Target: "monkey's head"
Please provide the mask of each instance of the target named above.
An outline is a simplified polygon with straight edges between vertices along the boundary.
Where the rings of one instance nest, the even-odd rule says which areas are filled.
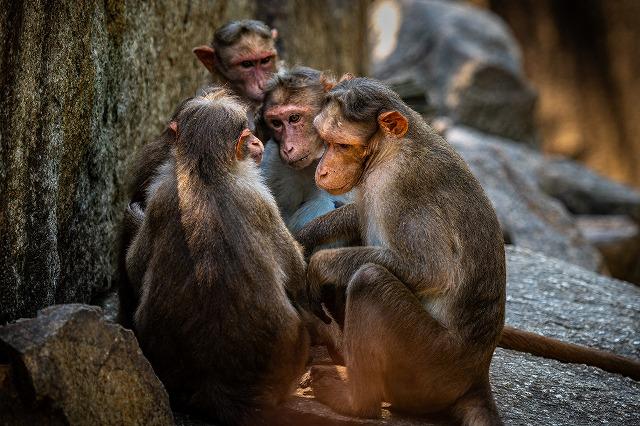
[[[256,126],[263,133],[271,137],[278,143],[280,156],[285,163],[296,169],[303,169],[309,166],[321,157],[324,151],[324,145],[312,124],[315,116],[320,110],[324,96],[324,84],[325,78],[321,72],[310,68],[302,67],[296,67],[290,70],[281,71],[274,75],[267,85],[264,102]]]
[[[319,187],[334,195],[345,193],[356,186],[376,156],[380,155],[382,146],[389,147],[401,143],[410,127],[410,119],[414,113],[402,101],[398,95],[380,82],[365,78],[354,78],[348,75],[327,93],[324,106],[313,122],[315,128],[326,145],[326,149],[316,170],[315,179]]]
[[[232,89],[241,97],[255,103],[261,103],[264,98],[264,89],[267,81],[276,70],[277,64],[277,52],[275,48],[275,41],[277,37],[277,31],[257,20],[241,20],[230,22],[217,29],[211,46],[205,45],[194,48],[193,52],[203,64],[212,74],[221,76],[224,80],[228,81]]]
[[[253,161],[259,164],[262,158],[264,148],[262,142],[250,132],[246,114],[246,106],[241,103],[239,99],[231,94],[225,89],[217,87],[209,87],[202,95],[190,98],[180,105],[168,127],[175,133],[175,149],[177,161],[194,170],[204,180],[210,179],[222,171],[226,171],[239,161]]]

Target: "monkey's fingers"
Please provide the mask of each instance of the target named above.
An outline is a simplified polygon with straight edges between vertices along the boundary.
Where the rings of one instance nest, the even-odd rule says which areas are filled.
[[[308,293],[309,307],[311,312],[326,324],[330,324],[332,320],[327,314],[324,309],[321,302],[317,297],[313,297],[308,288]]]

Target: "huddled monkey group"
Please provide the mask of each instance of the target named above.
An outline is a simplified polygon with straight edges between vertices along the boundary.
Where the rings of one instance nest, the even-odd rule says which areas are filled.
[[[120,323],[133,329],[143,350],[176,406],[223,424],[254,424],[260,419],[277,423],[278,408],[293,392],[308,364],[310,344],[328,345],[336,366],[311,366],[311,386],[316,399],[340,414],[362,417],[380,417],[382,402],[391,403],[391,410],[411,415],[441,413],[458,424],[502,424],[489,384],[489,367],[496,345],[560,360],[589,364],[640,380],[640,363],[610,353],[563,342],[504,326],[506,272],[503,236],[489,199],[460,156],[393,91],[378,81],[346,75],[339,81],[322,72],[305,67],[283,68],[275,48],[276,31],[257,21],[231,21],[216,31],[211,45],[197,47],[193,51],[218,82],[179,104],[160,136],[143,147],[134,163],[127,208],[121,234]]]

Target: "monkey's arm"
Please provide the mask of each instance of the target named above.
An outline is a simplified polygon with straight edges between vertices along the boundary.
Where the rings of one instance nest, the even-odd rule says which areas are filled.
[[[143,283],[143,278],[150,260],[151,252],[151,248],[153,243],[147,221],[144,221],[139,231],[136,235],[127,252],[126,257],[126,269],[133,294],[139,298],[141,288]]]
[[[348,284],[354,273],[364,264],[371,263],[385,267],[411,290],[415,294],[436,293],[440,291],[445,283],[437,279],[438,271],[426,271],[424,267],[409,264],[393,250],[387,248],[374,246],[352,247],[324,250],[319,251],[311,257],[307,272],[307,291],[312,311],[322,318],[326,322],[328,318],[322,313],[320,303],[336,297],[343,298]],[[328,308],[333,314],[344,301],[333,299],[330,303],[337,305],[335,309]]]
[[[350,203],[340,207],[313,220],[308,223],[295,235],[296,239],[304,248],[306,253],[312,253],[315,248],[319,245],[340,239],[351,240],[359,239],[359,223],[358,214],[354,203]]]

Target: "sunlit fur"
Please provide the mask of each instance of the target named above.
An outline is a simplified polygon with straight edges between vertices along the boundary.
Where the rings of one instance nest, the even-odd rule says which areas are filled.
[[[238,159],[236,143],[249,143],[250,138],[241,138],[247,127],[246,110],[232,97],[218,93],[187,100],[174,115],[176,133],[171,141],[171,157],[156,176],[141,227],[127,252],[127,271],[139,298],[133,324],[141,348],[171,396],[172,406],[205,415],[217,424],[249,424],[286,399],[295,388],[306,364],[309,339],[301,308],[305,295],[305,267],[301,249],[285,227],[273,198],[261,179],[258,167],[249,154]]]
[[[377,81],[357,78],[341,82],[328,93],[322,113],[316,120],[316,128],[329,145],[316,174],[317,184],[338,192],[354,187],[355,201],[309,223],[296,236],[307,250],[337,238],[360,237],[363,246],[321,250],[311,257],[307,271],[308,289],[313,310],[323,317],[318,306],[322,301],[335,320],[343,324],[343,354],[347,371],[341,374],[331,367],[313,367],[312,386],[316,398],[342,414],[370,417],[378,417],[382,400],[390,402],[394,409],[415,414],[447,411],[464,424],[499,424],[500,420],[490,390],[487,371],[504,322],[505,282],[504,251],[500,229],[490,202],[464,162],[443,139],[432,131],[420,116],[405,105],[395,93]]]

